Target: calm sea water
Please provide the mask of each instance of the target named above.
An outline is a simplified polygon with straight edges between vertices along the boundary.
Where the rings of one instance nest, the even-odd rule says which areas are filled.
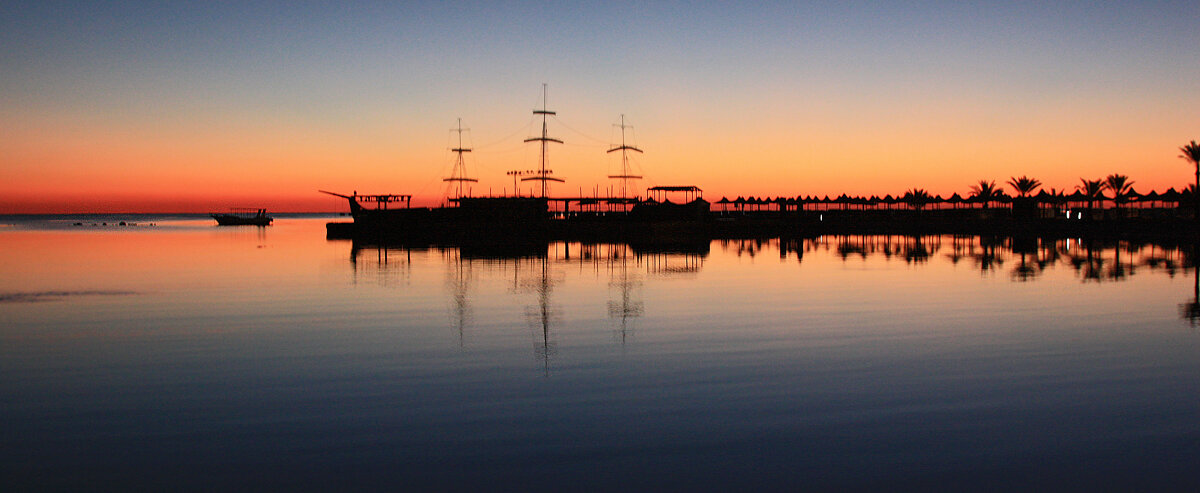
[[[941,237],[828,237],[799,241],[722,241],[657,250],[620,245],[552,244],[540,255],[513,257],[453,249],[379,249],[324,239],[324,217],[281,217],[274,226],[219,228],[198,216],[0,218],[0,488],[12,489],[226,489],[552,490],[1085,489],[1196,490],[1200,483],[1200,340],[1190,246]]]

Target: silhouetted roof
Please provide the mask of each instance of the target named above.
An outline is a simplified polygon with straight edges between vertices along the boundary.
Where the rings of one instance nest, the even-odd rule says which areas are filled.
[[[647,189],[653,191],[702,191],[701,189],[695,186],[657,186]]]

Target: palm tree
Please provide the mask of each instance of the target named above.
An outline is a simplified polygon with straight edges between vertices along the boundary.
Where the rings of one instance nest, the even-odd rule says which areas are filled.
[[[1134,182],[1128,179],[1128,176],[1119,174],[1111,174],[1105,178],[1104,184],[1113,194],[1114,203],[1118,209],[1130,194]]]
[[[1075,187],[1087,197],[1089,218],[1091,217],[1091,213],[1094,201],[1099,200],[1103,200],[1103,192],[1106,186],[1104,181],[1099,179],[1095,180],[1087,180],[1081,178],[1081,184]]]
[[[916,209],[921,210],[925,205],[931,201],[932,197],[926,190],[918,188],[913,188],[906,192],[902,199]]]
[[[1026,197],[1042,185],[1041,181],[1023,175],[1019,178],[1015,177],[1010,178],[1007,184],[1014,188],[1017,192],[1019,197]]]
[[[1195,174],[1196,180],[1194,190],[1200,190],[1200,145],[1194,139],[1188,144],[1180,147],[1181,154],[1180,157],[1191,163],[1195,168]],[[1200,222],[1200,202],[1193,194],[1193,199],[1195,206],[1195,219]]]
[[[981,201],[984,209],[988,208],[991,201],[997,197],[999,191],[994,181],[980,180],[978,184],[970,186],[973,197]]]

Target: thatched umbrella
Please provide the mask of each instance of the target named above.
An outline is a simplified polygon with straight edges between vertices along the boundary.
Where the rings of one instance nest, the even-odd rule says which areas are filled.
[[[1065,197],[1068,203],[1068,204],[1073,203],[1081,204],[1089,201],[1087,196],[1081,190],[1077,190],[1072,194]]]
[[[848,205],[851,201],[850,197],[849,197],[844,193],[834,199],[834,202],[840,205],[842,210],[846,210]]]
[[[1174,189],[1174,187],[1170,187],[1167,191],[1160,195],[1160,199],[1164,202],[1164,207],[1166,202],[1175,202],[1177,205],[1184,200],[1184,194]]]
[[[980,204],[982,208],[986,209],[990,207],[990,202],[994,199],[994,195],[987,196],[973,195],[963,201],[969,204]]]
[[[1159,201],[1160,197],[1157,192],[1152,190],[1152,191],[1142,196],[1141,199],[1144,202],[1148,202],[1151,208],[1154,208],[1154,203]]]
[[[945,201],[951,204],[952,208],[957,209],[959,205],[963,203],[965,199],[956,192]]]
[[[1139,202],[1143,195],[1137,191],[1131,186],[1128,190],[1123,197],[1123,202],[1127,203],[1134,202]]]

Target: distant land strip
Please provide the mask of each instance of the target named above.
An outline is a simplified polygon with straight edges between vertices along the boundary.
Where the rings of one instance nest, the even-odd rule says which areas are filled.
[[[0,293],[0,303],[27,303],[53,301],[58,301],[68,297],[85,296],[123,296],[138,295],[142,293],[131,291],[103,290],[82,290],[80,291],[51,291],[29,292]]]

